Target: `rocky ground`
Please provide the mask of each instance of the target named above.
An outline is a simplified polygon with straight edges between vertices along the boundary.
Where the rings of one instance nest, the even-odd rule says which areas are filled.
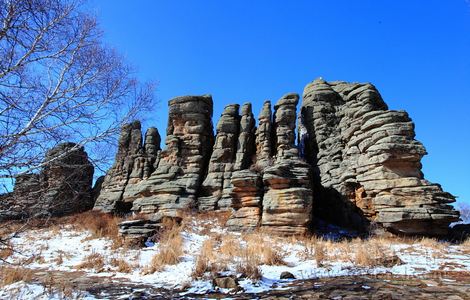
[[[351,237],[353,233],[333,227],[324,229],[329,233],[321,236],[289,238],[281,238],[262,232],[247,234],[233,233],[220,226],[224,216],[212,214],[196,215],[184,221],[181,226],[174,224],[161,234],[160,241],[141,249],[131,249],[118,237],[116,232],[105,230],[111,224],[121,221],[111,217],[100,218],[94,213],[87,213],[54,221],[52,225],[29,228],[19,233],[10,240],[11,249],[2,249],[2,263],[0,299],[59,299],[64,297],[80,299],[174,298],[287,298],[293,297],[342,299],[349,297],[361,297],[377,299],[420,298],[425,299],[431,295],[438,298],[467,299],[470,285],[470,243],[455,244],[429,239],[373,238],[363,240]],[[286,274],[296,279],[279,279]],[[95,225],[92,220],[102,220]]]

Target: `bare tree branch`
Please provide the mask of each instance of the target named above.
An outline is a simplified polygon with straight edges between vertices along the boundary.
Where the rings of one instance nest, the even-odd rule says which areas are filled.
[[[132,70],[114,50],[106,47],[102,44],[102,33],[98,26],[95,18],[83,11],[82,1],[70,0],[0,0],[0,178],[12,178],[44,167],[47,161],[43,161],[46,150],[63,141],[73,141],[80,147],[86,145],[88,149],[99,149],[115,139],[123,123],[132,121],[141,112],[145,112],[152,105],[154,84],[139,84],[135,78]],[[106,155],[100,155],[111,151],[97,151],[89,155],[98,169],[105,169]]]

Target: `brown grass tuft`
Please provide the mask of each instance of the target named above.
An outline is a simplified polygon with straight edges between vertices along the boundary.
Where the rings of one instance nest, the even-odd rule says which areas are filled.
[[[284,258],[286,254],[284,250],[262,233],[251,233],[242,237],[246,242],[246,247],[242,248],[243,255],[247,257],[251,257],[250,260],[258,262],[258,264],[273,265],[286,265]]]
[[[259,267],[259,262],[256,258],[256,257],[249,255],[242,255],[241,260],[236,266],[236,270],[237,272],[242,274],[242,277],[251,278],[249,279],[257,280],[261,279],[262,275],[260,270]]]
[[[467,238],[465,241],[460,244],[461,250],[462,252],[466,254],[470,254],[470,238]]]
[[[3,267],[1,268],[0,269],[0,286],[4,286],[12,284],[16,282],[23,281],[27,282],[32,280],[32,274],[31,270],[20,268],[11,268]]]
[[[201,248],[201,251],[196,260],[195,267],[192,274],[192,278],[201,278],[207,272],[216,272],[218,268],[216,268],[214,248],[214,243],[211,239],[207,239],[203,244]]]
[[[6,245],[0,249],[0,260],[4,260],[13,255],[13,247],[10,245]]]
[[[131,273],[133,269],[131,265],[128,262],[121,258],[112,258],[110,262],[111,266],[115,267],[117,271],[117,272],[126,273]]]
[[[163,230],[160,237],[160,243],[159,241],[160,251],[153,257],[149,266],[144,269],[144,274],[153,273],[162,270],[164,266],[169,265],[174,265],[180,262],[180,257],[184,254],[183,249],[183,240],[181,236],[182,226],[171,220],[163,222]]]
[[[84,258],[84,260],[75,268],[80,269],[93,269],[98,272],[104,271],[103,270],[104,266],[105,262],[104,263],[104,258],[101,254],[97,253],[93,253]]]
[[[93,238],[109,238],[114,239],[118,237],[118,225],[121,220],[119,217],[109,214],[99,212],[95,211],[89,211],[78,215],[77,214],[75,219],[71,220],[71,224],[73,224],[78,227],[82,229],[90,231]]]

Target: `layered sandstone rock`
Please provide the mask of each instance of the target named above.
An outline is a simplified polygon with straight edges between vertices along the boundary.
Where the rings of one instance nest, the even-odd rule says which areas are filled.
[[[212,122],[213,104],[211,95],[191,96],[178,97],[169,101],[169,116],[166,140],[166,148],[162,151],[158,160],[158,164],[154,164],[155,169],[148,178],[136,183],[131,193],[126,191],[124,200],[133,203],[132,210],[147,213],[159,212],[164,215],[173,216],[180,214],[184,210],[196,206],[196,200],[206,171],[213,147],[213,133]]]
[[[132,204],[124,194],[131,194],[136,184],[142,180],[148,178],[153,171],[156,163],[158,164],[158,159],[160,147],[160,136],[156,128],[152,128],[148,129],[145,135],[143,144],[142,138],[141,124],[138,120],[134,122],[124,125],[121,132],[118,144],[118,149],[113,166],[107,173],[102,184],[94,209],[106,212],[111,212],[130,211]]]
[[[235,171],[247,169],[252,165],[254,158],[256,154],[255,135],[256,128],[255,125],[255,120],[254,116],[252,112],[252,107],[251,103],[244,103],[241,109],[240,132],[238,139],[234,169]]]
[[[306,86],[301,111],[301,124],[296,124],[296,114],[299,97],[295,94],[286,94],[274,105],[274,116],[269,101],[265,102],[259,115],[258,129],[255,125],[251,104],[245,102],[240,113],[238,104],[227,105],[216,127],[215,144],[212,129],[212,98],[208,96],[189,96],[175,98],[169,102],[170,111],[165,150],[159,151],[159,136],[155,129],[148,130],[143,141],[139,123],[131,124],[123,129],[116,162],[104,182],[95,208],[114,212],[121,207],[154,215],[178,217],[188,208],[196,208],[200,211],[213,210],[232,210],[227,226],[234,230],[250,230],[259,227],[281,234],[304,234],[310,227],[314,214],[321,219],[366,230],[374,223],[394,233],[439,235],[445,233],[449,223],[458,219],[458,214],[448,204],[454,201],[454,197],[423,178],[420,160],[426,152],[423,146],[414,139],[414,125],[405,112],[389,110],[374,87],[369,84],[351,84],[318,80]],[[302,129],[301,148],[305,140],[306,161],[300,158],[295,139],[295,125]],[[127,224],[127,232],[145,229]]]
[[[440,235],[445,234],[450,223],[458,220],[458,213],[448,204],[455,201],[451,194],[442,191],[440,186],[425,180],[421,171],[421,157],[427,153],[422,144],[415,140],[414,125],[406,112],[389,110],[379,93],[372,84],[360,84],[340,82],[326,82],[320,79],[306,85],[302,107],[310,137],[307,149],[309,161],[313,166],[316,185],[316,211],[320,217],[342,224],[366,229],[369,222],[375,222],[394,233]]]
[[[88,158],[88,156],[83,147],[78,147],[73,143],[62,143],[47,152],[45,160],[49,162],[45,166],[41,173],[42,181],[42,194],[41,201],[48,211],[51,216],[60,216],[91,209],[94,204],[92,193],[92,184],[94,168]]]
[[[272,118],[271,101],[265,101],[263,105],[262,109],[258,117],[258,127],[256,131],[256,164],[258,168],[262,169],[267,166],[272,164],[272,156],[274,151],[273,140],[273,129]]]
[[[217,125],[217,132],[214,146],[208,168],[208,173],[203,183],[201,191],[201,195],[198,199],[199,210],[225,210],[238,208],[234,201],[233,192],[234,186],[232,178],[233,172],[247,169],[251,166],[255,153],[255,122],[251,107],[251,103],[244,103],[241,109],[241,116],[238,112],[239,108],[239,104],[233,104],[226,106]]]
[[[45,165],[39,174],[25,174],[17,177],[13,192],[3,199],[0,211],[0,219],[17,219],[33,217],[61,216],[91,209],[94,203],[94,199],[92,193],[92,184],[94,168],[89,160],[84,148],[73,143],[62,143],[53,148],[46,153],[45,160]]]
[[[239,104],[232,104],[226,106],[222,114],[216,127],[216,136],[214,146],[208,167],[208,174],[202,185],[201,196],[198,200],[199,210],[229,209],[231,205],[231,198],[229,194],[232,187],[231,181],[231,177],[234,167],[237,151],[237,144],[240,128]]]
[[[273,133],[276,157],[273,165],[264,169],[263,174],[263,182],[265,191],[262,204],[263,208],[261,222],[261,226],[271,231],[282,234],[303,234],[307,232],[309,225],[311,221],[313,200],[309,165],[298,158],[298,151],[295,143],[296,109],[299,99],[298,94],[287,94],[280,99],[275,106],[275,110],[273,122]]]
[[[231,181],[234,187],[233,187],[231,195],[233,198],[233,202],[232,206],[233,210],[232,214],[226,224],[230,230],[241,231],[248,231],[253,230],[259,226],[260,224],[262,209],[263,188],[262,175],[247,169],[245,170],[237,171],[232,174]]]

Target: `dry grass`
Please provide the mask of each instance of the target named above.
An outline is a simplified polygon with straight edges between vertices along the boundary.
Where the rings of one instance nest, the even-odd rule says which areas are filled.
[[[246,247],[242,248],[243,256],[248,257],[254,262],[258,262],[258,264],[273,265],[286,265],[284,259],[286,255],[285,251],[273,241],[269,239],[269,237],[262,233],[250,233],[242,237],[246,243]]]
[[[125,260],[121,258],[112,258],[110,261],[111,266],[115,267],[117,272],[126,273],[130,273],[133,271],[133,267]]]
[[[349,262],[357,266],[364,267],[370,267],[382,265],[388,265],[400,263],[398,258],[392,249],[392,245],[398,242],[385,238],[358,239],[335,241],[324,240],[322,237],[302,237],[299,241],[304,247],[303,253],[300,253],[300,257],[305,260],[312,259],[316,261],[318,266],[322,266],[328,261],[338,261]]]
[[[13,248],[10,244],[3,246],[2,247],[0,250],[0,260],[4,260],[11,256],[14,253]]]
[[[242,274],[242,277],[251,278],[249,279],[257,280],[261,279],[262,275],[257,262],[251,257],[242,257],[242,260],[238,263],[236,267],[236,271],[241,274]]]
[[[88,230],[91,234],[93,238],[107,238],[114,239],[119,236],[118,229],[118,225],[122,220],[121,218],[113,215],[99,212],[95,211],[88,211],[86,212],[68,217],[65,219],[69,219],[69,223],[76,229]]]
[[[13,268],[1,267],[0,270],[0,286],[4,286],[12,284],[16,282],[23,281],[27,282],[32,280],[32,274],[31,270],[19,268]]]
[[[98,272],[100,272],[103,270],[105,263],[104,257],[101,254],[97,253],[93,253],[84,258],[84,260],[75,268],[80,269],[93,269]]]
[[[162,270],[164,266],[169,265],[174,265],[180,262],[180,257],[184,254],[183,247],[183,240],[181,236],[182,226],[171,220],[163,222],[163,230],[160,237],[160,242],[159,244],[160,248],[158,254],[154,255],[149,266],[144,269],[144,273],[148,274],[151,273]]]
[[[217,226],[224,227],[231,214],[229,211],[211,211],[195,213],[195,212],[188,211],[184,213],[186,216],[183,220],[182,226],[185,230],[190,232],[194,232],[194,224],[199,225],[197,226],[202,228],[199,233],[205,235],[213,235],[212,229]]]
[[[201,248],[201,251],[196,260],[195,267],[192,274],[192,278],[199,278],[203,277],[206,272],[210,272],[214,273],[219,272],[220,268],[216,261],[216,255],[214,251],[214,243],[211,239],[207,239],[203,244]]]
[[[460,244],[461,251],[466,254],[470,254],[470,238],[467,238],[465,241]]]
[[[236,237],[234,235],[228,234],[230,235],[223,236],[220,245],[219,253],[228,258],[235,257],[241,254],[241,247],[240,240]]]

